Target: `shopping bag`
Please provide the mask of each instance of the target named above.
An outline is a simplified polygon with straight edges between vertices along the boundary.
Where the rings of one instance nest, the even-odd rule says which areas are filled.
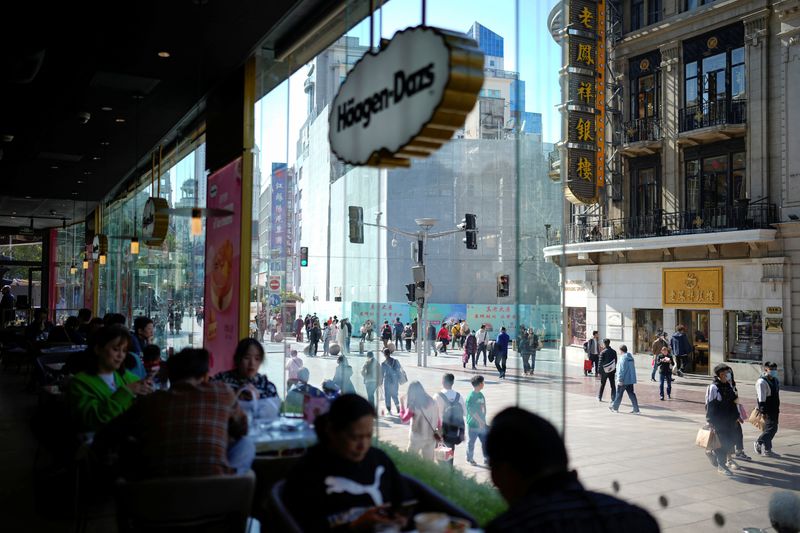
[[[584,361],[583,368],[584,372],[587,372],[592,371],[593,365],[592,361],[588,360],[590,359],[585,359]]]
[[[757,408],[751,412],[749,418],[748,416],[748,421],[754,426],[760,430],[763,431],[765,424],[765,418],[762,412]]]
[[[721,447],[719,440],[713,428],[705,426],[699,429],[696,438],[696,445],[707,450],[714,450]]]
[[[462,363],[465,364],[470,360],[470,355],[469,353],[465,351],[462,356]]]
[[[448,447],[444,444],[440,442],[437,445],[434,451],[434,459],[438,461],[448,461],[452,459],[454,455],[453,448]]]
[[[748,420],[748,414],[745,408],[742,404],[740,404],[736,403],[739,414],[739,418],[740,422],[744,422],[744,421]]]

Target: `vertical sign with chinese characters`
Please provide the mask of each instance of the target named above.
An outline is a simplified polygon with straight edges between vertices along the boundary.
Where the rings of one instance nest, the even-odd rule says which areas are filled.
[[[598,188],[604,185],[605,155],[605,111],[604,107],[605,87],[605,0],[569,0],[565,2],[568,22],[566,34],[563,43],[568,49],[566,96],[567,129],[565,141],[567,156],[565,194],[570,201],[577,204],[595,203],[598,198]]]
[[[271,204],[270,249],[273,261],[278,260],[283,264],[287,255],[291,254],[289,238],[287,231],[287,206],[288,195],[287,184],[288,180],[287,165],[284,163],[273,163],[272,168],[271,187],[272,191]],[[280,271],[286,270],[282,265]]]

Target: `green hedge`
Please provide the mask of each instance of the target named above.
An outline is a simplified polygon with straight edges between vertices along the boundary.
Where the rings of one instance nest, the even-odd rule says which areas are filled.
[[[485,483],[480,483],[458,470],[444,464],[421,460],[419,456],[410,454],[393,445],[383,442],[377,442],[376,446],[387,453],[400,471],[426,484],[469,513],[483,526],[506,509],[506,504],[495,487]]]

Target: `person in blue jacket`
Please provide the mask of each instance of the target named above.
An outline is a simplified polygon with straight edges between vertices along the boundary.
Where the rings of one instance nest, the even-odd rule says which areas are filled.
[[[619,362],[619,366],[617,370],[617,383],[616,396],[612,405],[608,408],[613,412],[617,412],[622,401],[623,393],[627,392],[633,407],[632,414],[639,414],[640,412],[637,398],[634,390],[634,386],[637,382],[635,364],[634,359],[632,354],[628,352],[626,344],[619,347],[620,353],[618,357]]]
[[[506,332],[506,328],[502,326],[501,331],[496,340],[494,348],[495,350],[495,364],[501,379],[505,378],[508,347],[510,341],[510,337]]]

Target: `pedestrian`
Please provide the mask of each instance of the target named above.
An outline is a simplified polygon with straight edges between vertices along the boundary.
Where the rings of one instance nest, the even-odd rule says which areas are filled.
[[[464,398],[452,388],[456,379],[452,373],[445,373],[442,379],[442,389],[438,394],[436,400],[438,405],[441,422],[441,433],[444,444],[453,449],[453,454],[448,461],[452,466],[456,446],[464,441],[466,430],[464,417],[466,412],[466,406]]]
[[[419,381],[414,381],[409,384],[407,393],[401,401],[400,416],[402,422],[411,422],[409,430],[409,437],[407,451],[413,455],[421,455],[423,459],[433,461],[436,444],[441,437],[439,422],[440,418],[436,402],[425,390]]]
[[[436,344],[437,332],[435,326],[430,323],[426,331],[426,341],[427,339],[429,349],[431,350],[434,356],[438,356],[438,353],[436,349]]]
[[[302,359],[299,356],[297,350],[291,350],[289,358],[285,366],[287,373],[287,390],[298,381],[298,371],[304,367]]]
[[[611,340],[607,338],[603,340],[604,350],[599,354],[598,367],[601,378],[601,382],[597,401],[602,402],[603,393],[607,382],[609,383],[611,399],[613,401],[616,397],[616,387],[615,382],[617,359],[618,361],[617,352],[610,347]]]
[[[689,357],[693,350],[693,348],[685,332],[685,325],[678,325],[670,341],[671,351],[675,358],[676,366],[677,364],[676,372],[679,377],[683,377]]]
[[[339,387],[342,394],[349,394],[355,392],[355,388],[352,382],[352,376],[353,372],[352,368],[347,361],[344,355],[339,355],[337,358],[337,366],[333,380]]]
[[[476,361],[482,352],[483,355],[483,366],[486,367],[487,365],[487,337],[488,333],[485,324],[481,324],[480,328],[475,335],[477,344]]]
[[[660,396],[660,400],[664,401],[665,383],[667,396],[671,400],[671,388],[673,367],[675,363],[668,347],[664,346],[661,349],[661,354],[657,362],[657,366],[659,370],[660,378],[659,388]]]
[[[536,351],[538,347],[538,337],[532,328],[525,330],[520,341],[519,349],[522,357],[524,374],[527,375],[533,376],[535,371]]]
[[[567,452],[559,432],[549,422],[534,414],[517,407],[509,407],[494,417],[487,438],[492,480],[508,504],[508,509],[492,520],[485,528],[486,533],[519,533],[535,531],[582,533],[594,532],[637,533],[656,533],[660,531],[658,523],[647,511],[609,495],[586,490],[578,480],[576,472],[569,469]]]
[[[322,331],[323,349],[323,357],[329,355],[329,349],[331,337],[331,328],[329,324],[325,323]]]
[[[338,335],[338,339],[344,342],[340,342],[340,346],[344,353],[349,354],[350,352],[350,343],[352,335],[352,325],[349,318],[343,318],[340,323],[340,326]]]
[[[739,412],[739,416],[737,423],[734,427],[735,431],[734,440],[734,448],[735,452],[733,457],[736,459],[748,460],[752,459],[744,451],[744,441],[742,425],[746,420],[745,416],[743,415],[744,409],[739,400],[739,396],[734,374],[731,368],[731,384],[737,396],[737,408]]]
[[[362,366],[361,373],[365,386],[368,400],[371,405],[375,406],[375,392],[377,388],[377,383],[379,378],[378,373],[380,369],[372,351],[368,351],[366,360]]]
[[[394,340],[395,346],[396,351],[402,351],[403,341],[403,335],[404,327],[398,316],[393,325]]]
[[[499,378],[505,379],[508,348],[510,338],[506,331],[506,327],[501,327],[501,332],[498,336],[494,344],[495,358],[495,365],[499,373]]]
[[[477,350],[478,345],[475,333],[474,331],[469,331],[464,342],[464,346],[463,367],[466,368],[467,361],[471,361],[471,369],[476,370]]]
[[[406,351],[411,351],[411,345],[414,338],[415,333],[410,324],[406,323],[405,327],[403,329],[403,338],[405,342],[405,347]]]
[[[737,395],[731,384],[731,376],[730,367],[724,364],[718,364],[714,369],[714,382],[708,386],[706,393],[706,420],[713,429],[719,442],[719,446],[709,457],[713,466],[717,466],[719,473],[728,476],[733,475],[729,468],[736,465],[728,457],[733,451],[735,439],[735,426],[739,417],[739,413],[736,404]]]
[[[450,334],[448,329],[447,324],[443,323],[440,328],[437,335],[437,341],[441,343],[440,351],[443,353],[447,353],[447,348],[450,341]]]
[[[400,406],[398,396],[402,368],[398,360],[392,357],[390,349],[386,348],[383,350],[384,360],[381,364],[381,370],[380,379],[383,385],[385,402],[387,414],[391,416],[391,403],[393,399],[396,408],[399,414]]]
[[[296,342],[303,342],[303,327],[304,323],[302,317],[298,316],[294,323],[294,329],[296,337]]]
[[[660,331],[656,337],[656,338],[651,346],[652,362],[651,381],[656,382],[655,375],[658,369],[658,360],[660,357],[662,348],[666,347],[669,350],[670,345],[667,339],[667,333],[664,331]]]
[[[308,355],[315,358],[318,350],[318,345],[322,335],[321,329],[318,321],[315,320],[311,325],[308,331],[309,347],[309,351]]]
[[[595,375],[596,378],[600,376],[599,369],[598,370],[599,355],[601,351],[601,346],[599,336],[599,332],[596,330],[592,332],[592,337],[584,343],[584,350],[592,364]],[[584,371],[585,375],[588,375],[589,371]]]
[[[468,431],[467,462],[475,466],[474,455],[475,440],[480,440],[484,461],[484,465],[488,465],[488,457],[486,445],[486,438],[488,431],[488,424],[486,418],[486,402],[482,391],[485,385],[485,378],[481,375],[475,375],[471,380],[472,390],[467,397],[466,402],[466,412]],[[474,339],[474,332],[472,336]]]
[[[459,322],[455,322],[450,331],[451,335],[453,349],[460,345],[461,341],[461,325],[460,320]]]
[[[780,408],[780,400],[779,396],[780,386],[777,367],[776,363],[768,361],[764,363],[762,376],[756,381],[756,391],[759,411],[764,415],[765,424],[762,432],[754,443],[755,453],[769,457],[779,457],[779,455],[772,451],[772,441],[777,432]]]
[[[383,347],[386,348],[388,347],[388,343],[392,340],[392,328],[389,324],[388,321],[384,321],[381,331],[381,338],[383,343]]]
[[[418,321],[416,317],[412,322],[411,326],[412,332],[412,340],[414,344],[415,349],[416,351],[416,345],[418,341]]]
[[[640,413],[637,397],[634,391],[634,386],[637,382],[635,364],[633,355],[627,351],[627,346],[623,344],[620,348],[619,367],[617,373],[617,393],[612,405],[608,408],[613,412],[617,412],[622,401],[623,393],[627,393],[633,408],[632,413],[636,415]]]

